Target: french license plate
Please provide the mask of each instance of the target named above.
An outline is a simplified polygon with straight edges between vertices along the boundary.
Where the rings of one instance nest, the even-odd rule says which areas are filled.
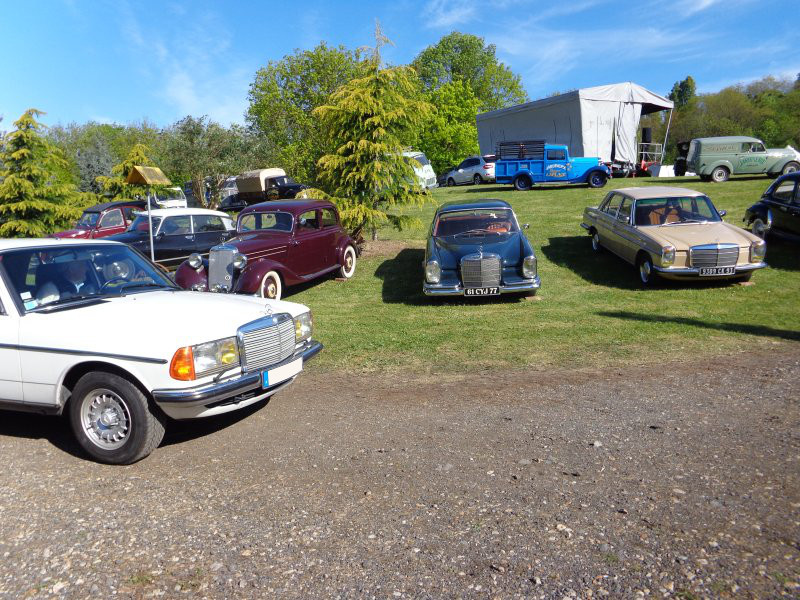
[[[499,287],[485,287],[483,288],[465,288],[465,296],[483,296],[500,295]]]
[[[704,268],[700,268],[699,276],[712,276],[727,275],[731,275],[735,274],[735,267],[708,267]]]
[[[262,372],[262,387],[267,388],[282,382],[299,373],[302,369],[303,361],[301,357],[291,362],[276,368]]]

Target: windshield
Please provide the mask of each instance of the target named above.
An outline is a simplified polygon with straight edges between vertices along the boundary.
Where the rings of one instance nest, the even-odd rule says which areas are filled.
[[[84,212],[76,224],[76,228],[93,229],[97,223],[99,218],[99,213],[95,212]]]
[[[519,231],[515,217],[510,209],[473,209],[469,210],[447,212],[439,215],[434,227],[434,236],[474,235],[499,234],[505,234]]]
[[[183,200],[185,197],[182,191],[178,188],[168,188],[168,189],[157,191],[157,197],[158,201],[177,200]]]
[[[704,196],[695,197],[677,197],[644,199],[636,201],[635,216],[635,226],[655,226],[688,223],[720,222],[721,218],[709,198]]]
[[[419,153],[408,156],[409,155],[403,155],[403,160],[408,164],[415,168],[419,168],[421,164],[421,166],[425,166],[431,164],[423,153]]]
[[[149,232],[149,223],[148,214],[138,214],[128,229],[129,232]],[[161,219],[161,217],[152,217],[153,230],[157,232]]]
[[[157,268],[128,246],[115,244],[69,246],[49,246],[10,251],[0,254],[0,266],[5,270],[11,285],[10,292],[20,300],[26,312],[47,311],[60,307],[75,306],[107,298],[156,288],[177,289],[175,285]]]
[[[281,176],[277,177],[274,177],[267,180],[267,187],[275,187],[280,186],[291,185],[296,183],[291,177],[285,176]]]
[[[292,230],[293,218],[290,213],[282,212],[257,212],[244,215],[240,218],[238,225],[238,231],[242,233],[250,231],[278,231],[289,232]]]

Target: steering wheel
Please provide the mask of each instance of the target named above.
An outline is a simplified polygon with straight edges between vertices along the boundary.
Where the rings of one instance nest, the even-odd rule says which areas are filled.
[[[100,286],[99,291],[100,292],[101,292],[107,288],[110,284],[116,281],[128,281],[128,279],[124,277],[120,276],[115,276],[105,282]]]

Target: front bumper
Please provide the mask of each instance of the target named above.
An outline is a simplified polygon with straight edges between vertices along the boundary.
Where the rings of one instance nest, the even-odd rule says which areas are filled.
[[[501,294],[508,293],[523,293],[537,290],[542,286],[538,273],[532,280],[523,279],[498,286]],[[423,286],[423,291],[426,296],[464,296],[464,288],[460,283],[455,285],[430,284],[425,282]],[[476,296],[480,298],[486,296]]]
[[[294,380],[294,376],[288,379],[268,388],[261,388],[261,371],[250,373],[243,373],[236,377],[219,382],[214,382],[195,387],[178,389],[159,389],[151,391],[154,401],[170,415],[172,409],[191,407],[205,407],[212,408],[212,405],[234,405],[253,399],[259,399],[271,395]],[[312,358],[323,349],[322,343],[315,341],[308,341],[285,360],[278,364],[272,365],[270,369],[276,368],[302,358],[304,363]]]
[[[700,278],[700,269],[693,267],[665,267],[653,266],[653,270],[657,272],[661,277],[674,279],[693,278]],[[760,263],[751,263],[744,265],[736,265],[734,274],[728,275],[720,275],[704,276],[703,279],[721,279],[735,277],[756,270],[764,268],[768,266],[765,262]]]

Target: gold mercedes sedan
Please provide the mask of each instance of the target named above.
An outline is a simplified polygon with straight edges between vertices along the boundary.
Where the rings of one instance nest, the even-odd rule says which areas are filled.
[[[749,280],[754,270],[766,267],[764,260],[766,245],[762,239],[743,229],[724,222],[721,218],[727,213],[716,209],[710,199],[702,193],[685,188],[654,186],[650,187],[625,188],[609,192],[598,207],[586,207],[581,225],[590,234],[593,251],[599,251],[604,248],[636,266],[643,286],[650,285],[657,276],[672,279],[735,279],[741,281]]]

